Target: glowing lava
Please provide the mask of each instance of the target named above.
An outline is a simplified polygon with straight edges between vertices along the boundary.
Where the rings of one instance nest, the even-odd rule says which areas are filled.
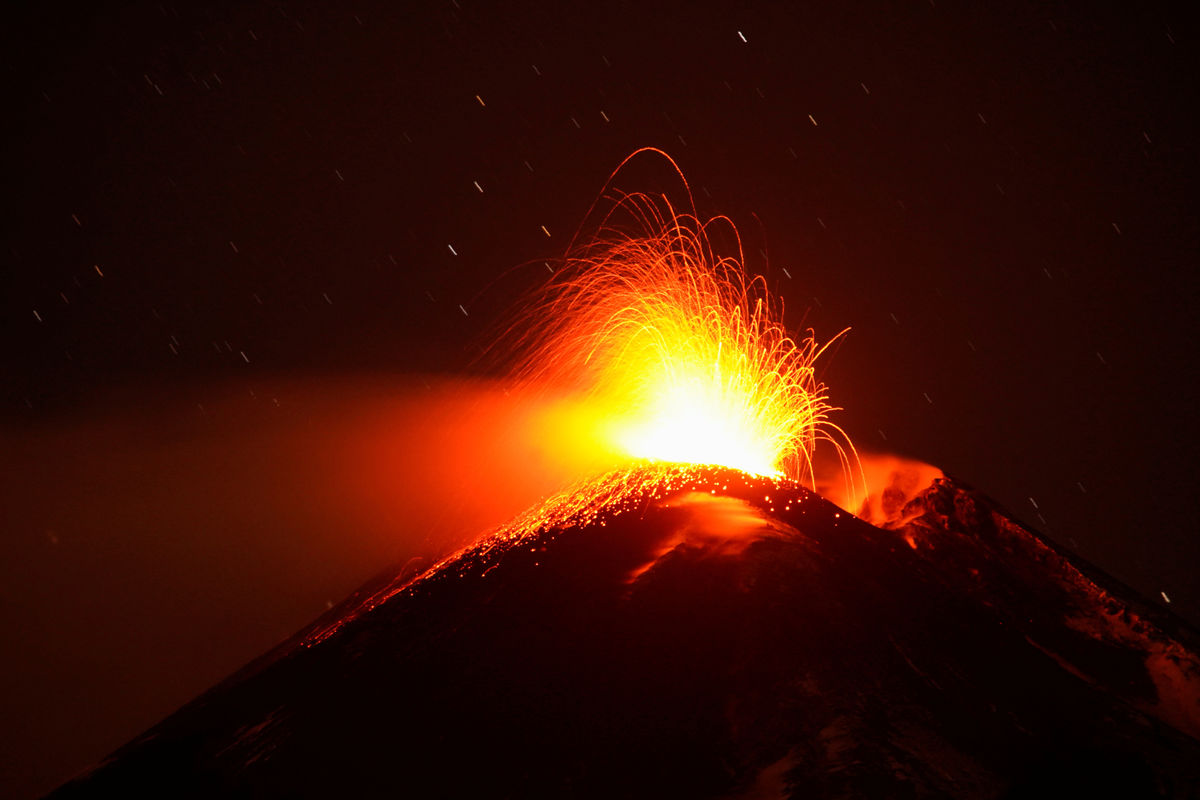
[[[701,222],[688,189],[689,212],[677,212],[667,197],[636,193],[605,196],[610,205],[589,240],[570,249],[567,258],[511,331],[518,342],[525,377],[586,395],[600,410],[601,438],[625,456],[668,462],[727,466],[758,475],[783,475],[814,485],[813,454],[819,442],[832,444],[847,475],[856,469],[857,459],[847,435],[827,418],[834,410],[813,366],[828,345],[819,346],[812,333],[793,336],[782,323],[783,304],[769,294],[764,278],[746,275],[740,239],[732,222],[723,216]],[[667,159],[687,190],[686,180],[666,153],[648,148],[626,158],[613,177],[636,155],[648,150]],[[728,253],[717,248],[717,237],[729,243]]]

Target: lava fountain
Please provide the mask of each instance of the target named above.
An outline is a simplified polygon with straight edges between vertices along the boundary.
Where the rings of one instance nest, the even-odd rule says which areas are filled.
[[[654,148],[642,148],[625,159],[610,178],[551,279],[537,290],[503,337],[516,354],[517,372],[526,385],[550,386],[587,399],[596,412],[598,438],[616,452],[631,459],[730,467],[756,475],[786,477],[815,487],[814,455],[820,445],[833,448],[849,486],[862,483],[857,455],[848,435],[829,418],[836,410],[816,372],[817,361],[845,331],[820,345],[812,332],[792,334],[783,323],[783,302],[769,292],[765,278],[748,275],[736,226],[725,216],[701,220],[685,177],[670,156]],[[659,155],[672,166],[685,192],[687,207],[677,208],[666,195],[615,192],[611,183],[630,161],[642,154]],[[732,243],[724,252],[717,241]]]

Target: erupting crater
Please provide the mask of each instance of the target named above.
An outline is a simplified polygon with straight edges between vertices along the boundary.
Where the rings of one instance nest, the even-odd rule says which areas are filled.
[[[815,366],[828,344],[789,333],[763,279],[747,277],[732,224],[677,211],[664,198],[619,193],[506,333],[524,388],[566,393],[593,407],[579,440],[606,443],[617,461],[612,470],[578,482],[415,577],[402,568],[387,571],[304,630],[118,751],[92,773],[59,789],[55,797],[171,796],[375,797],[394,796],[836,798],[861,797],[1194,796],[1200,775],[1200,635],[1105,574],[1043,539],[980,494],[931,468],[860,457],[841,428]],[[836,452],[843,478],[839,507],[815,492],[819,447]],[[736,244],[725,256],[713,244],[718,227]]]

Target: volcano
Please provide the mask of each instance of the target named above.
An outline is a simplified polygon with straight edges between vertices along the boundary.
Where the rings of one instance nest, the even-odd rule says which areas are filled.
[[[985,496],[943,477],[911,497],[885,492],[886,523],[872,526],[791,481],[720,468],[645,466],[611,473],[548,502],[418,576],[382,575],[308,627],[122,748],[96,769],[57,790],[52,797],[605,796],[790,798],[1048,796],[1097,790],[1108,796],[1196,796],[1200,783],[1200,641],[1195,630],[1014,520]]]

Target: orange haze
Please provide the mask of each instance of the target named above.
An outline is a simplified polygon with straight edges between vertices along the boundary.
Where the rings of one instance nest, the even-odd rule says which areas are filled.
[[[12,690],[0,698],[0,752],[36,753],[23,767],[37,794],[91,764],[201,691],[289,635],[391,563],[416,570],[604,464],[604,452],[589,446],[582,409],[555,400],[517,401],[495,383],[467,380],[313,377],[264,379],[216,386],[146,387],[89,403],[87,409],[0,432],[0,493],[6,552],[0,563],[0,641],[15,644],[0,666],[0,680]]]

